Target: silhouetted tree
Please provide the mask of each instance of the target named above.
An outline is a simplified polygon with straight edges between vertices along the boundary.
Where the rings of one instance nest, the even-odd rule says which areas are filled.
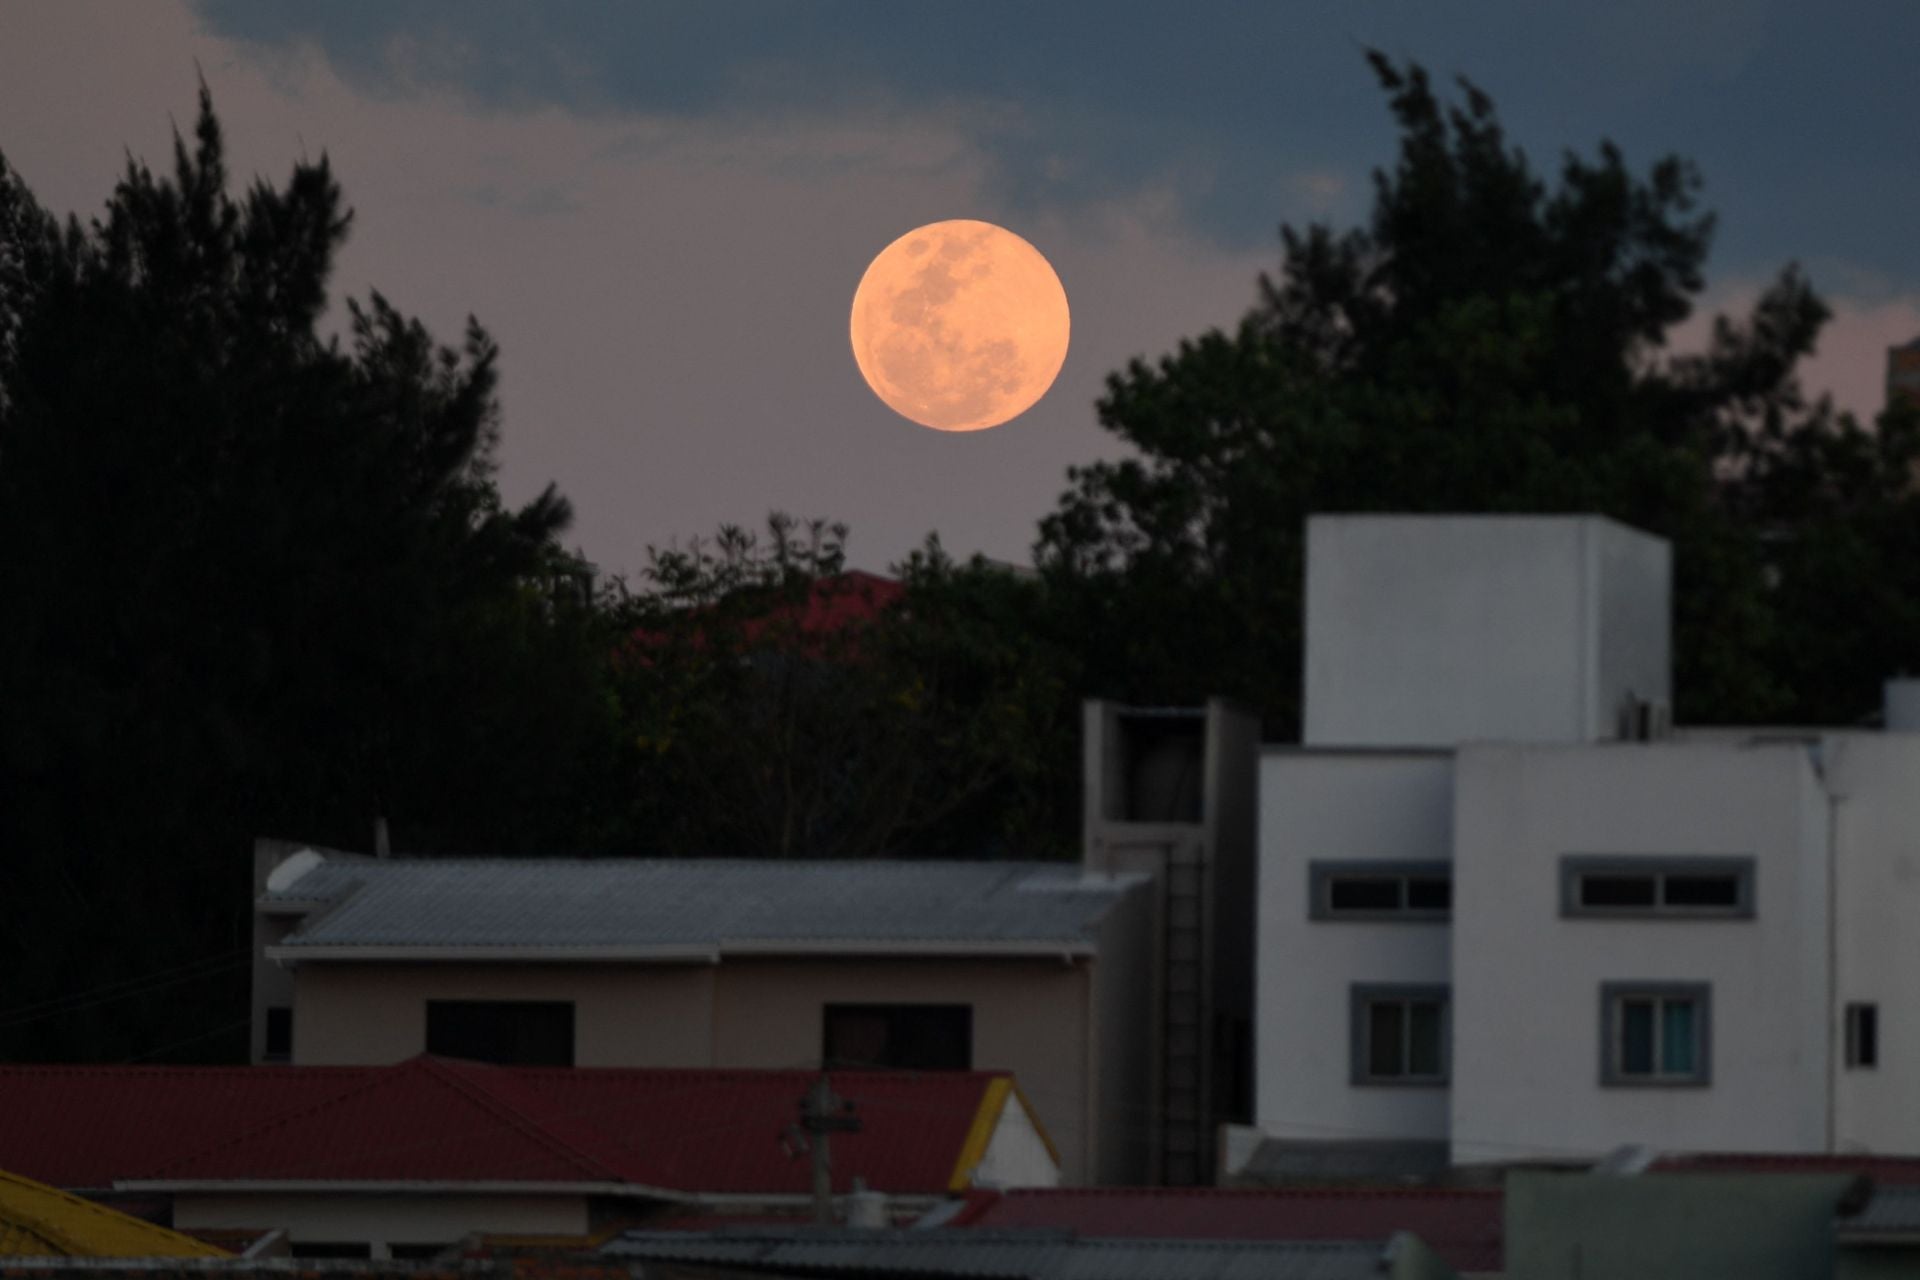
[[[178,139],[170,177],[131,161],[99,220],[60,228],[0,166],[0,670],[0,971],[6,974],[0,1053],[10,1056],[234,1055],[242,1044],[250,840],[271,833],[366,848],[375,816],[389,817],[400,848],[424,851],[588,847],[608,832],[590,780],[613,777],[611,726],[598,680],[606,641],[591,610],[545,588],[572,563],[556,542],[570,511],[552,487],[519,510],[504,507],[494,485],[496,347],[477,324],[449,351],[377,295],[352,310],[345,344],[320,335],[329,271],[350,222],[326,159],[296,165],[286,183],[229,195],[220,131],[204,88],[193,140]]]
[[[899,582],[845,571],[844,528],[816,521],[802,525],[776,513],[763,536],[729,525],[710,541],[652,553],[642,589],[623,602],[632,636],[616,665],[619,705],[638,753],[632,827],[642,848],[662,854],[794,857],[1051,855],[1061,851],[1061,810],[1070,807],[1074,747],[1066,650],[1049,641],[1039,583],[977,559],[956,565],[933,540],[902,567]]]
[[[1920,653],[1920,634],[1904,605],[1890,630],[1869,637],[1871,611],[1886,606],[1912,537],[1911,428],[1885,424],[1877,434],[1804,399],[1793,374],[1828,314],[1797,269],[1785,269],[1742,324],[1721,320],[1704,355],[1675,356],[1664,343],[1698,296],[1713,223],[1697,206],[1699,180],[1689,164],[1667,157],[1638,177],[1611,143],[1591,159],[1568,154],[1551,184],[1506,139],[1487,96],[1463,80],[1459,105],[1443,104],[1422,69],[1369,55],[1402,134],[1396,166],[1375,174],[1375,206],[1364,228],[1282,228],[1283,261],[1237,329],[1206,333],[1151,366],[1138,360],[1109,379],[1099,415],[1139,456],[1077,468],[1057,510],[1043,521],[1039,552],[1063,604],[1079,618],[1095,691],[1183,702],[1221,691],[1252,701],[1283,734],[1297,723],[1303,521],[1311,511],[1598,511],[1673,539],[1676,550],[1676,695],[1687,718],[1750,721],[1790,715],[1852,720],[1870,708],[1892,657]]]

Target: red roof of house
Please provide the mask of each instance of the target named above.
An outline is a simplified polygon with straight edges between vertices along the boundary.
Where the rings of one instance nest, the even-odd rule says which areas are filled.
[[[1068,1229],[1084,1237],[1237,1240],[1380,1240],[1402,1230],[1414,1233],[1457,1271],[1497,1271],[1503,1268],[1503,1195],[1498,1189],[1408,1188],[1358,1188],[1350,1189],[1068,1189],[972,1193],[968,1207],[949,1224],[962,1227]]]
[[[824,640],[853,632],[873,622],[905,597],[906,587],[902,582],[862,571],[848,571],[810,581],[805,601],[797,605],[775,602],[764,613],[739,623],[737,642],[751,648],[771,632],[780,644],[789,645],[803,653],[816,651]],[[666,634],[642,628],[631,635],[631,649],[643,659],[668,643]],[[707,637],[696,633],[693,643],[702,647]]]
[[[810,1187],[810,1162],[790,1156],[798,1103],[816,1077],[810,1072],[511,1068],[423,1057],[392,1066],[211,1068],[0,1067],[0,1165],[66,1187],[108,1187],[116,1182],[256,1180],[617,1182],[686,1192],[804,1194]],[[832,1076],[833,1090],[853,1103],[862,1130],[833,1135],[834,1187],[844,1190],[857,1175],[876,1189],[898,1194],[945,1193],[979,1155],[978,1128],[991,1125],[1009,1092],[994,1073],[840,1072]]]

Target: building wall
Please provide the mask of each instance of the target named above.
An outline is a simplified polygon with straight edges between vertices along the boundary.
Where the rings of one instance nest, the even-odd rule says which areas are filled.
[[[1451,1149],[1457,1163],[1545,1156],[1596,1156],[1622,1143],[1707,1151],[1819,1151],[1827,1144],[1827,983],[1826,804],[1804,745],[1610,744],[1583,747],[1467,746],[1456,757]],[[1559,862],[1563,854],[1739,854],[1755,858],[1755,915],[1745,920],[1562,919]],[[1623,980],[1710,982],[1711,1084],[1705,1087],[1602,1087],[1600,1075],[1600,984]]]
[[[584,1195],[466,1194],[223,1194],[181,1193],[174,1197],[174,1225],[180,1229],[286,1229],[293,1243],[372,1243],[379,1257],[392,1245],[452,1244],[470,1233],[585,1235],[589,1228],[587,1200]]]
[[[1824,757],[1833,803],[1838,940],[1834,1008],[1836,1150],[1906,1153],[1920,1151],[1920,1110],[1913,1101],[1920,1093],[1920,911],[1920,734],[1835,734],[1824,742]],[[1847,1002],[1874,1002],[1878,1011],[1878,1065],[1870,1069],[1849,1069],[1844,1062],[1844,1010]]]
[[[303,1065],[369,1065],[402,1061],[425,1051],[425,1002],[437,999],[574,1001],[577,1066],[705,1067],[715,1064],[713,1013],[714,967],[705,965],[524,964],[399,964],[342,962],[301,964],[295,971],[293,1062]]]
[[[1092,964],[1060,960],[917,960],[879,959],[727,961],[715,973],[712,1066],[788,1069],[818,1065],[823,1049],[824,1005],[845,1002],[971,1004],[974,1068],[1011,1071],[1061,1154],[1063,1184],[1085,1183],[1097,1165],[1097,1135],[1086,1120],[1091,1072],[1088,1013]]]
[[[1304,743],[1317,746],[1447,746],[1466,741],[1571,742],[1611,736],[1622,681],[1644,696],[1654,684],[1664,694],[1668,578],[1665,543],[1601,518],[1586,516],[1314,516],[1307,522]]]
[[[1320,921],[1310,919],[1309,867],[1313,861],[1443,861],[1452,855],[1452,760],[1438,752],[1325,752],[1270,748],[1260,762],[1256,1084],[1256,1124],[1269,1136],[1298,1140],[1445,1139],[1449,1114],[1447,1089],[1430,1086],[1356,1086],[1350,1082],[1350,987],[1355,982],[1445,983],[1450,970],[1447,923]]]
[[[1581,525],[1592,567],[1593,613],[1598,657],[1594,677],[1588,686],[1588,739],[1615,737],[1621,704],[1628,696],[1671,704],[1671,547],[1664,541],[1606,520],[1591,520]]]
[[[1090,1041],[1095,1047],[1086,1095],[1086,1126],[1096,1137],[1087,1180],[1104,1186],[1148,1184],[1155,1180],[1159,1142],[1154,1045],[1159,1043],[1157,1010],[1163,969],[1157,895],[1145,890],[1133,893],[1107,916],[1101,931],[1099,955],[1091,970]]]

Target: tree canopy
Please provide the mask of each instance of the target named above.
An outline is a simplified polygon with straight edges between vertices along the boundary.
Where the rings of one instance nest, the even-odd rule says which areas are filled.
[[[1090,658],[1093,686],[1124,696],[1185,700],[1223,691],[1258,705],[1281,734],[1297,725],[1303,521],[1312,511],[1600,512],[1672,539],[1676,550],[1676,689],[1680,712],[1689,720],[1855,719],[1873,707],[1894,657],[1920,651],[1920,617],[1894,600],[1914,522],[1912,422],[1895,414],[1870,429],[1803,395],[1794,374],[1829,314],[1796,267],[1784,268],[1744,321],[1719,320],[1706,352],[1677,354],[1666,343],[1700,297],[1714,219],[1699,209],[1700,177],[1672,156],[1637,174],[1610,142],[1589,157],[1568,153],[1550,181],[1506,138],[1489,97],[1462,79],[1459,102],[1446,103],[1422,68],[1369,55],[1401,133],[1397,163],[1375,174],[1373,213],[1362,228],[1282,227],[1282,261],[1236,329],[1206,333],[1153,364],[1137,360],[1109,378],[1099,419],[1138,454],[1075,469],[1057,510],[1043,520],[1038,555],[1065,599],[1110,644]],[[1836,616],[1860,628],[1835,635]]]
[[[378,295],[351,307],[345,342],[321,334],[330,268],[351,221],[325,158],[230,196],[219,127],[205,93],[192,139],[177,138],[171,175],[131,162],[99,219],[61,226],[0,166],[0,598],[8,601],[0,655],[0,847],[8,851],[0,955],[11,998],[49,1001],[53,1014],[0,1023],[0,1050],[30,1044],[43,1056],[121,1054],[192,1034],[196,1054],[244,1043],[231,997],[244,989],[248,850],[254,835],[275,834],[364,848],[380,816],[410,848],[484,851],[591,841],[597,818],[578,780],[606,767],[593,633],[584,612],[547,588],[571,563],[556,541],[571,513],[554,489],[510,510],[494,486],[496,348],[477,323],[449,350]],[[173,990],[135,985],[92,1006],[65,1007],[60,996],[189,963],[213,966]]]

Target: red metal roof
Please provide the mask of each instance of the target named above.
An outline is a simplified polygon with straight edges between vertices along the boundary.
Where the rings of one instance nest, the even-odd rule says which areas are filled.
[[[786,1136],[813,1072],[508,1068],[422,1057],[393,1066],[349,1068],[276,1067],[226,1068],[0,1067],[0,1165],[60,1186],[99,1188],[121,1181],[172,1180],[520,1181],[621,1182],[688,1192],[806,1193],[811,1169]],[[858,1175],[875,1189],[900,1194],[945,1192],[997,1074],[842,1072],[832,1076],[834,1091],[852,1102],[863,1129],[833,1135],[834,1187],[845,1190]]]
[[[1350,1189],[1076,1189],[976,1192],[950,1225],[962,1227],[1070,1229],[1083,1237],[1236,1240],[1380,1240],[1402,1230],[1414,1233],[1457,1271],[1497,1271],[1503,1268],[1503,1195],[1498,1189],[1406,1188],[1356,1188]]]
[[[862,571],[848,571],[810,581],[805,600],[797,604],[782,601],[771,603],[762,614],[740,620],[731,641],[750,650],[764,643],[817,657],[825,640],[856,634],[905,598],[906,588],[902,582]],[[643,628],[632,633],[628,651],[643,663],[650,663],[654,653],[669,643],[668,635]],[[708,640],[704,630],[698,630],[689,638],[696,649],[704,648]],[[691,617],[711,616],[710,609],[695,610]]]

